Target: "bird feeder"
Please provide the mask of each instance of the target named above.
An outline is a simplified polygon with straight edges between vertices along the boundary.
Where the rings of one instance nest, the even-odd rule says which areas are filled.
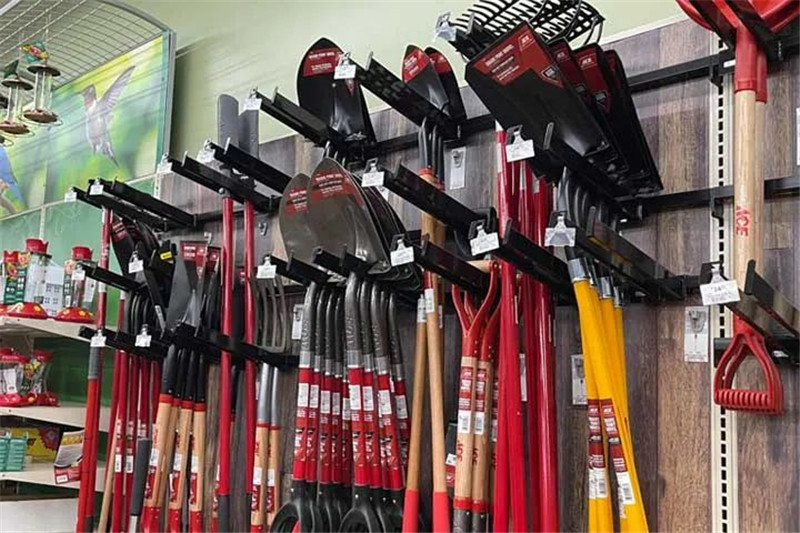
[[[51,108],[53,78],[60,76],[60,71],[57,69],[48,65],[44,62],[40,62],[28,66],[28,71],[35,75],[34,85],[33,104],[31,108],[24,111],[23,115],[25,119],[38,124],[52,124],[58,121],[58,116]]]
[[[93,313],[85,306],[92,301],[92,286],[87,281],[86,273],[80,261],[91,261],[92,250],[84,246],[74,246],[72,250],[71,258],[65,262],[65,307],[58,312],[55,319],[61,321],[84,323],[92,323],[94,319]]]
[[[22,121],[23,113],[23,104],[22,91],[28,91],[33,89],[33,85],[18,76],[16,69],[16,61],[6,68],[4,78],[1,83],[8,91],[8,103],[6,108],[3,113],[3,118],[0,122],[0,132],[10,135],[20,136],[30,134],[30,128]]]
[[[7,309],[6,315],[27,318],[47,319],[48,315],[43,306],[47,271],[51,261],[51,257],[47,252],[48,242],[35,238],[28,238],[26,242],[26,252],[20,252],[18,256],[16,293],[22,296],[22,301],[16,303]]]

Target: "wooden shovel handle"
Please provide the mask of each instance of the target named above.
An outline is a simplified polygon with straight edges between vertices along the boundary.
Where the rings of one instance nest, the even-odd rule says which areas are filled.
[[[259,422],[255,430],[254,467],[252,474],[253,478],[253,488],[250,519],[251,533],[256,533],[263,531],[265,504],[265,498],[267,490],[267,475],[269,451],[269,429],[267,424]]]
[[[281,482],[282,478],[280,464],[282,454],[281,447],[281,428],[276,426],[271,426],[269,436],[267,482],[266,509],[267,515],[265,527],[269,527],[271,525],[275,515],[281,504]]]
[[[206,427],[206,415],[204,404],[201,408],[195,407],[192,423],[192,457],[190,465],[189,516],[190,525],[189,532],[196,533],[204,530],[203,525],[204,494],[205,450],[206,441],[205,437]]]
[[[408,464],[402,529],[403,533],[415,533],[418,529],[419,501],[419,487],[420,461],[422,429],[427,350],[427,330],[424,312],[424,299],[421,297],[418,303],[418,311],[415,342],[414,369],[414,385],[412,393],[412,400],[410,434],[408,449]]]

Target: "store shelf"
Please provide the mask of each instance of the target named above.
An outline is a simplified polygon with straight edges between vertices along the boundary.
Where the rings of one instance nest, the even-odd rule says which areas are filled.
[[[35,319],[4,316],[0,316],[0,336],[24,336],[33,338],[40,337],[64,337],[85,342],[87,340],[82,338],[77,334],[85,324],[81,324],[57,321],[52,319]]]
[[[73,402],[63,402],[60,406],[56,407],[41,406],[21,407],[0,407],[0,416],[11,416],[46,422],[78,428],[84,427],[85,413],[86,409],[84,404]],[[108,432],[110,412],[110,407],[101,407],[100,420],[100,430],[104,432]]]
[[[75,482],[57,485],[54,478],[53,463],[38,463],[33,463],[27,464],[23,470],[16,472],[0,472],[0,481],[12,481],[74,489],[79,489],[79,482]],[[96,478],[96,491],[101,492],[105,475],[105,464],[100,463]]]

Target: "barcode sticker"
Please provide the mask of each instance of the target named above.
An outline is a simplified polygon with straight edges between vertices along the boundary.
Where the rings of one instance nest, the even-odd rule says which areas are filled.
[[[134,458],[131,454],[126,456],[125,465],[125,472],[127,473],[131,473],[133,472],[134,464]]]
[[[620,501],[624,505],[631,505],[635,504],[635,499],[629,474],[626,470],[625,472],[616,472],[616,475]]]
[[[317,409],[319,406],[319,389],[320,391],[319,385],[313,384],[310,388],[310,394],[308,406],[312,409]]]
[[[426,323],[426,300],[423,296],[418,299],[417,312],[417,323]]]
[[[262,466],[254,465],[253,470],[253,477],[252,481],[254,486],[262,486],[262,479],[263,471]]]
[[[350,421],[352,417],[351,412],[351,402],[350,398],[344,398],[342,402],[342,417],[343,421]]]
[[[363,396],[362,398],[364,411],[369,412],[374,411],[374,395],[372,386],[367,386],[365,385],[362,389]]]
[[[182,469],[182,465],[183,461],[182,454],[177,452],[174,454],[173,463],[173,471],[179,471]]]
[[[347,410],[348,415],[350,410],[355,411],[361,411],[361,387],[356,384],[349,384],[349,407],[347,399],[345,401],[345,407]]]
[[[461,434],[467,434],[471,432],[472,426],[472,412],[467,410],[459,410],[457,418],[457,432]]]
[[[429,314],[434,312],[435,308],[434,290],[431,288],[427,288],[424,290],[425,306],[425,313]]]
[[[339,416],[341,413],[341,394],[335,391],[332,395],[332,400],[331,411],[334,416]]]
[[[122,471],[122,458],[121,454],[115,454],[114,461],[114,472],[117,473],[121,473]]]
[[[331,391],[327,390],[323,390],[321,393],[320,410],[322,414],[331,414]]]
[[[149,466],[152,467],[158,467],[159,457],[160,453],[158,449],[154,447],[151,451],[149,462]]]
[[[297,406],[300,408],[304,408],[308,407],[309,403],[309,383],[299,383],[298,386],[298,395]]]
[[[267,485],[271,487],[275,486],[276,477],[275,470],[273,469],[268,469],[267,472]]]
[[[199,457],[196,455],[192,455],[191,459],[190,468],[192,474],[196,474],[199,473],[200,466],[199,463]]]
[[[476,435],[483,435],[485,432],[485,412],[476,412],[474,415],[474,428],[473,433]]]
[[[382,416],[388,416],[392,414],[392,408],[391,395],[390,391],[386,390],[380,390],[378,395],[379,397],[379,414]]]
[[[525,353],[520,353],[519,356],[520,383],[521,401],[525,402],[527,401],[527,397],[526,360]]]
[[[446,458],[446,465],[451,466],[456,466],[457,462],[457,458],[455,454],[451,453],[449,453]]]
[[[396,396],[396,401],[397,417],[400,419],[408,419],[408,414],[407,401],[405,396]]]

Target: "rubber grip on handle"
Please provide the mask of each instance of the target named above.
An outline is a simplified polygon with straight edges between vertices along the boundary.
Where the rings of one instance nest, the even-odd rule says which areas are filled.
[[[449,501],[449,496],[447,492],[433,493],[433,527],[432,529],[433,533],[450,533]]]
[[[477,531],[482,532],[487,531],[488,518],[489,518],[487,513],[472,513],[472,531]]]
[[[230,495],[220,495],[218,499],[218,508],[217,531],[221,533],[227,533],[231,531],[230,526]]]
[[[453,509],[453,533],[466,533],[470,531],[472,522],[470,511],[462,509]]]
[[[140,516],[142,512],[142,508],[144,500],[145,487],[149,464],[149,459],[151,452],[152,441],[149,439],[138,439],[136,453],[136,459],[134,467],[131,498],[130,503],[130,516]]]
[[[402,533],[418,533],[418,526],[419,506],[420,494],[418,490],[414,489],[406,489],[405,496],[403,514]]]

